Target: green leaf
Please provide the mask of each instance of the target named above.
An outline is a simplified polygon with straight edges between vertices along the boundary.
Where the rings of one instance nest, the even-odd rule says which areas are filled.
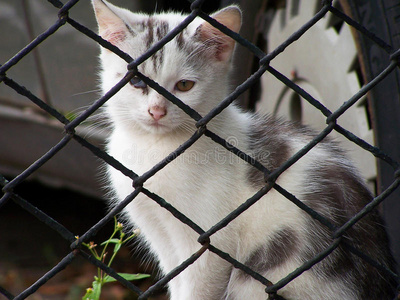
[[[120,242],[119,244],[115,244],[114,251],[114,253],[118,252],[120,249],[122,245]]]
[[[119,273],[120,276],[129,281],[138,280],[148,278],[152,275],[146,274],[133,274],[123,273]]]
[[[129,281],[138,280],[150,277],[150,275],[146,274],[136,274],[122,273],[118,273],[118,275],[119,275],[124,278],[124,279]],[[106,276],[103,280],[103,283],[115,282],[117,280],[110,276]]]
[[[120,243],[120,239],[119,239],[113,238],[115,239],[112,239],[105,241],[102,243],[101,242],[101,246],[108,244],[106,243],[116,244]]]
[[[95,280],[92,284],[92,288],[88,288],[86,291],[86,293],[82,298],[82,300],[99,300],[100,298],[101,290],[101,286],[100,282],[96,281]]]

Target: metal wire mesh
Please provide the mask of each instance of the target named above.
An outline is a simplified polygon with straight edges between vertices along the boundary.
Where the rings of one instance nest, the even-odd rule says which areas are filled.
[[[57,0],[49,0],[50,4],[59,9],[57,21],[0,67],[0,82],[25,97],[64,125],[64,137],[44,155],[10,182],[0,175],[0,181],[4,194],[0,201],[0,209],[7,201],[12,201],[50,227],[71,244],[71,251],[55,266],[16,297],[0,286],[0,293],[8,299],[24,299],[33,294],[40,287],[70,264],[77,256],[81,256],[113,277],[126,287],[139,295],[139,299],[145,299],[164,287],[167,283],[198,259],[207,250],[213,252],[264,285],[271,299],[278,299],[277,292],[289,282],[329,255],[341,243],[345,243],[341,238],[346,231],[386,199],[400,184],[400,163],[383,153],[380,149],[369,144],[344,128],[337,124],[337,119],[390,73],[399,66],[400,50],[395,51],[387,44],[358,23],[332,6],[331,1],[326,1],[321,10],[277,48],[268,54],[236,33],[223,26],[202,11],[202,0],[192,2],[191,11],[187,18],[141,56],[134,59],[97,35],[91,30],[69,17],[69,13],[80,0],[73,0],[63,3]],[[181,109],[196,121],[197,131],[187,141],[143,175],[139,176],[77,133],[76,128],[96,111],[135,76],[140,77],[145,83]],[[196,17],[200,17],[232,38],[252,52],[259,62],[259,68],[204,117],[164,89],[159,84],[138,71],[137,67],[175,37]],[[269,72],[279,80],[307,101],[325,116],[327,125],[312,141],[272,173],[259,162],[207,129],[207,124],[217,115],[254,84],[265,72]],[[298,39],[328,13],[336,15],[358,31],[372,40],[390,55],[390,62],[382,72],[364,86],[338,109],[332,112],[319,101],[271,66],[270,62],[279,55],[292,43]],[[210,237],[227,225],[273,188],[303,210],[313,218],[331,230],[335,239],[331,245],[275,284],[236,260],[210,243]],[[128,71],[121,81],[71,122],[61,113],[7,75],[9,71],[42,42],[59,30],[62,26],[70,26],[119,56],[128,63]],[[168,274],[163,277],[147,290],[143,291],[117,274],[114,270],[85,252],[82,244],[92,239],[101,228],[120,212],[141,192],[167,210],[199,235],[199,250]],[[277,177],[333,131],[338,132],[379,159],[384,161],[392,167],[395,178],[390,186],[341,227],[337,227],[324,217],[309,207],[276,183]],[[180,155],[202,136],[206,136],[233,153],[265,174],[265,186],[258,192],[207,231],[205,231],[175,208],[164,199],[143,187],[144,182]],[[113,209],[77,240],[74,233],[15,193],[16,187],[60,151],[65,151],[65,146],[72,140],[76,141],[106,163],[117,169],[132,180],[134,189],[131,194],[118,204]],[[347,249],[377,267],[385,270],[387,276],[394,276],[398,280],[398,275],[372,261],[366,255],[347,245]]]

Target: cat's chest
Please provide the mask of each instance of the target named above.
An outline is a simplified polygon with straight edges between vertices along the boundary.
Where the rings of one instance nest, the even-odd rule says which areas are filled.
[[[236,190],[244,187],[237,183],[243,182],[244,173],[244,163],[239,159],[221,147],[211,143],[206,137],[203,137],[178,156],[173,156],[172,160],[156,172],[144,182],[144,187],[166,199],[179,205],[185,203],[189,198],[191,203],[202,202],[204,198],[214,197],[219,198],[237,194]],[[182,143],[178,141],[156,140],[151,137],[138,138],[125,136],[117,132],[110,137],[108,145],[108,153],[128,168],[140,176],[152,170],[169,155],[175,151]],[[131,179],[114,169],[110,168],[109,175],[114,189],[122,199],[133,191]]]
[[[118,132],[114,132],[108,141],[107,150],[109,154],[135,173],[140,176],[156,168],[165,158],[176,150],[180,145],[179,141],[175,141],[166,139],[161,140],[151,136],[129,136]],[[155,191],[167,191],[178,190],[185,186],[188,188],[192,186],[196,186],[195,178],[207,164],[205,153],[198,149],[189,149],[179,156],[173,155],[173,160],[168,163],[146,180],[144,186]],[[132,179],[127,178],[120,172],[110,168],[111,178],[115,185],[120,185],[119,183],[124,182],[123,186],[130,186],[126,183]]]
[[[179,142],[173,139],[163,138],[162,139],[156,136],[148,135],[131,135],[117,130],[112,133],[107,145],[107,151],[108,153],[137,174],[140,175],[150,170],[178,148],[180,144]],[[175,156],[175,160],[185,161],[184,157]],[[183,165],[182,163],[178,164],[174,163],[175,168]]]

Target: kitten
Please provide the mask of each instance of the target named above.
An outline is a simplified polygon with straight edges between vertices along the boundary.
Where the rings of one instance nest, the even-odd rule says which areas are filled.
[[[211,236],[211,243],[275,283],[333,243],[331,232],[273,189],[223,229]],[[206,231],[266,185],[263,174],[207,137],[202,135],[191,147],[144,183],[144,187],[159,195]],[[155,81],[203,116],[225,98],[229,90],[229,77],[234,41],[201,19],[197,17],[192,23],[154,55],[137,67],[139,71]],[[140,175],[147,171],[187,140],[196,130],[195,121],[135,76],[130,82],[108,101],[105,108],[113,128],[107,147],[108,153]],[[335,143],[326,139],[278,177],[277,183],[339,227],[373,199],[354,168]],[[393,299],[394,281],[349,251],[344,246],[340,246],[326,258],[278,291],[278,295],[290,299]],[[310,141],[315,135],[311,130],[268,117],[261,117],[240,111],[236,106],[230,105],[208,124],[207,128],[258,160],[271,170],[275,169]],[[208,250],[195,262],[169,283],[169,292],[171,300],[238,299],[266,299],[265,286]],[[145,195],[141,194],[126,207],[127,218],[141,228],[142,236],[157,260],[163,273],[168,273],[200,249],[197,234]],[[100,0],[92,0],[101,36],[134,58],[139,56],[181,22],[186,17],[178,13],[163,13],[150,16],[131,12]],[[393,270],[393,259],[388,248],[387,237],[377,212],[373,211],[349,230],[343,239],[389,268]],[[127,63],[109,50],[102,49],[100,57],[102,69],[101,80],[103,92],[110,90],[127,73]],[[108,177],[117,203],[133,191],[131,180],[109,166]],[[241,13],[238,7],[230,6],[215,13],[212,17],[237,33],[241,25]]]

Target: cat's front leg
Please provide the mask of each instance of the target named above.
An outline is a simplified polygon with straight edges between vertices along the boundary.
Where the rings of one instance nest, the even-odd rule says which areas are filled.
[[[231,265],[213,253],[209,252],[206,252],[196,261],[169,283],[170,300],[205,300],[219,300],[224,298],[231,271]]]

